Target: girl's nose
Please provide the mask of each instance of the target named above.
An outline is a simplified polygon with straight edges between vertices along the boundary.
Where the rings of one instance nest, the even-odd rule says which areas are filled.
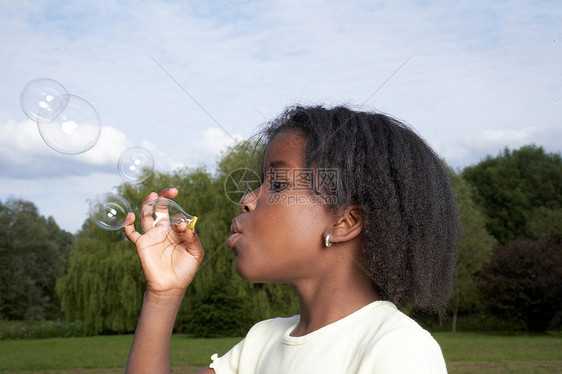
[[[238,205],[240,210],[242,213],[246,213],[250,212],[254,210],[256,205],[260,190],[260,188],[258,188],[248,193],[242,197]]]

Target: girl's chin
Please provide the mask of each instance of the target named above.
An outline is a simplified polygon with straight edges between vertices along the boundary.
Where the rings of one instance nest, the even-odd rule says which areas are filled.
[[[241,265],[239,260],[238,257],[235,261],[236,266],[236,270],[239,276],[244,280],[248,282],[255,283],[260,282],[256,279],[258,279],[254,273],[245,267]]]
[[[235,264],[236,270],[239,276],[244,280],[251,283],[272,283],[270,280],[266,279],[268,277],[263,274],[257,272],[250,266],[246,265],[239,257],[235,257]]]
[[[263,271],[257,271],[248,267],[244,266],[238,258],[235,259],[236,270],[239,276],[244,280],[251,283],[268,283],[285,284],[289,284],[289,281],[280,277],[276,277],[271,273],[264,274]]]

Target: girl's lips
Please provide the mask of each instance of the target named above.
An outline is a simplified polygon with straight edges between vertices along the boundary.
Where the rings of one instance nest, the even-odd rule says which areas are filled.
[[[240,236],[241,234],[241,230],[236,220],[237,219],[233,219],[230,227],[231,235],[227,240],[227,244],[226,242],[227,247],[232,248]]]
[[[227,243],[226,244],[228,248],[233,248],[233,247],[235,243],[239,238],[241,234],[242,233],[236,232],[235,232],[227,239]]]

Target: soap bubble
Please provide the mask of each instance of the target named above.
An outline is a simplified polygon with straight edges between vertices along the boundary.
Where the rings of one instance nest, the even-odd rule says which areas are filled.
[[[141,214],[143,231],[152,238],[156,240],[165,238],[171,229],[176,233],[180,233],[188,229],[193,229],[198,218],[187,214],[175,201],[162,197],[148,202],[143,205]]]
[[[122,228],[131,222],[126,221],[127,214],[132,211],[131,207],[128,201],[124,198],[122,196],[111,193],[105,193],[95,198],[90,204],[90,218],[99,226],[104,229],[111,230],[116,230]]]
[[[154,161],[150,152],[145,148],[138,146],[133,146],[124,151],[121,155],[118,161],[118,173],[126,180],[132,183],[140,183],[144,181],[152,174],[154,167]]]
[[[25,86],[20,95],[20,104],[23,111],[31,120],[38,122],[49,122],[59,115],[64,109],[69,101],[68,92],[64,86],[58,82],[54,80],[46,78],[40,78],[31,81]]]
[[[92,148],[98,141],[101,131],[101,124],[99,116],[94,107],[87,101],[77,96],[71,95],[67,95],[68,99],[64,109],[53,119],[49,122],[38,122],[39,133],[47,145],[56,151],[65,154],[77,154],[85,152]],[[44,118],[43,111],[49,111],[45,109],[39,112],[39,117]]]

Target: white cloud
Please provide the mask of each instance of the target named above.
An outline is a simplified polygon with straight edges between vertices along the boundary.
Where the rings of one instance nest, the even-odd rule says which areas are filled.
[[[463,139],[460,138],[443,147],[442,154],[451,165],[457,167],[466,166],[477,163],[489,155],[493,157],[497,155],[506,147],[510,149],[517,149],[523,146],[533,144],[537,146],[542,146],[547,152],[560,153],[560,139],[562,139],[562,127],[536,126],[530,126],[524,128],[516,129],[494,130],[486,130],[476,136]]]
[[[228,134],[222,129],[213,127],[207,129],[200,134],[200,138],[195,141],[189,149],[186,147],[186,158],[190,163],[191,166],[195,166],[204,165],[212,171],[216,165],[218,158],[222,152],[226,151],[227,148],[244,139],[243,135],[237,134]]]
[[[65,155],[57,152],[47,146],[43,141],[34,122],[29,120],[19,123],[13,120],[8,120],[0,123],[0,168],[4,177],[10,177],[31,179],[59,177],[77,175],[86,175],[96,172],[104,171],[109,173],[118,171],[116,166],[120,156],[132,143],[122,131],[113,127],[107,126],[102,127],[99,140],[93,148],[83,153],[75,155]],[[185,166],[147,140],[143,140],[142,145],[151,152],[155,160],[155,169],[167,172]]]
[[[238,134],[232,134],[234,135],[227,134],[224,130],[217,128],[209,128],[203,132],[203,141],[202,146],[205,151],[211,154],[217,155],[221,152],[227,149],[227,147],[231,146],[240,141],[244,138]]]
[[[130,143],[124,134],[115,128],[104,126],[97,144],[87,152],[75,155],[65,155],[57,152],[49,147],[40,136],[37,126],[33,121],[29,120],[18,123],[14,120],[0,121],[0,167],[3,176],[10,176],[30,178],[50,177],[68,175],[86,175],[97,170],[108,170],[116,164],[120,154]]]
[[[44,143],[39,133],[36,123],[30,120],[18,123],[14,120],[8,120],[0,123],[0,155],[5,161],[21,165],[28,163],[30,158],[35,157],[41,157],[49,154],[49,149]]]
[[[123,132],[113,127],[107,126],[103,126],[101,130],[100,138],[95,146],[90,150],[78,156],[79,160],[92,165],[116,165],[120,155],[127,148],[131,146],[131,142]]]
[[[168,155],[164,152],[158,149],[155,145],[150,142],[146,140],[142,142],[142,147],[150,151],[153,157],[155,165],[155,170],[161,172],[171,172],[177,169],[186,166],[182,163],[177,161]]]

